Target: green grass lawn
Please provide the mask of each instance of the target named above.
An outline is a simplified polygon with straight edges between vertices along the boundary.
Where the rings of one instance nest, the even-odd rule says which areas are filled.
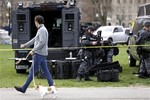
[[[136,67],[129,67],[128,64],[128,60],[126,50],[126,48],[120,48],[120,52],[119,55],[114,57],[114,61],[118,60],[123,68],[123,72],[119,74],[119,77],[120,81],[118,82],[97,82],[97,81],[96,77],[92,77],[94,80],[90,82],[77,82],[75,79],[71,79],[63,80],[54,79],[54,81],[57,87],[104,87],[108,86],[113,87],[118,87],[135,86],[150,86],[150,79],[140,79],[133,75],[132,72],[135,71],[136,73],[137,69]],[[16,85],[19,86],[23,85],[26,79],[28,74],[17,74],[14,67],[14,61],[12,60],[8,60],[8,58],[13,58],[14,56],[14,52],[12,51],[2,51],[0,50],[0,88],[7,88],[12,87]],[[47,85],[47,80],[45,79],[39,79],[35,78],[36,83],[40,83],[43,85]],[[12,49],[10,45],[0,45],[0,49]],[[33,83],[31,83],[30,87],[33,87]]]

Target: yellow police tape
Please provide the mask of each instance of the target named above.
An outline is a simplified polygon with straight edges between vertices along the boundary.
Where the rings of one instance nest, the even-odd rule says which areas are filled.
[[[140,46],[138,47],[144,46],[145,47],[150,46],[150,45],[118,45],[114,46],[95,46],[81,47],[67,47],[53,48],[48,48],[48,50],[69,50],[76,49],[89,48],[93,49],[96,48],[110,48],[115,47],[122,48],[135,47]],[[26,50],[30,50],[33,48],[28,49],[30,48],[26,49],[0,49],[0,52],[5,51],[17,51]]]

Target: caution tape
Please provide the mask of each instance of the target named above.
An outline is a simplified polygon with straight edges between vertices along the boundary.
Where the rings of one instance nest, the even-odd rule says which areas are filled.
[[[92,49],[97,48],[110,48],[115,47],[122,48],[135,47],[139,46],[139,47],[143,46],[141,47],[146,47],[150,46],[150,45],[117,45],[115,46],[94,46],[80,47],[67,47],[53,48],[48,48],[48,50],[70,50],[77,49],[88,48]],[[17,51],[26,50],[30,50],[33,48],[28,49],[30,48],[26,49],[0,49],[0,53],[2,51]]]
[[[32,50],[30,49],[0,49],[0,53],[2,51],[15,51],[28,50]]]

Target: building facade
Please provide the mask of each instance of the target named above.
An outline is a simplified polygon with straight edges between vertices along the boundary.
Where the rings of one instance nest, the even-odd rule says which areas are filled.
[[[150,3],[150,0],[112,0],[112,10],[107,13],[107,24],[111,23],[111,25],[121,25],[125,27],[128,27],[130,22],[134,22],[134,20],[135,20],[137,16],[138,8],[139,6],[146,3]],[[87,7],[88,3],[87,5],[88,1],[87,3],[88,0],[77,0],[80,2],[78,3],[80,8],[81,8],[81,19],[83,22],[96,21],[92,19],[95,19],[93,18],[89,18],[87,17],[91,17],[89,13],[93,14],[91,13],[93,13],[93,9],[90,13],[90,11],[89,9],[87,13],[87,11],[85,12],[84,13],[84,8],[87,8],[85,7],[89,8],[91,5],[91,7],[94,6],[89,4],[89,7]],[[92,16],[94,17],[98,17],[98,16],[96,13]]]
[[[138,9],[139,5],[145,4],[146,3],[150,3],[150,0],[112,0],[112,10],[107,13],[107,24],[111,23],[111,25],[121,25],[125,27],[128,27],[129,23],[134,21],[137,16]],[[91,0],[75,0],[77,1],[77,5],[80,9],[81,13],[81,22],[92,22],[99,21],[97,17],[99,17],[97,13],[95,12],[93,8],[94,5],[91,5]],[[10,15],[9,14],[9,9],[7,7],[7,3],[8,1],[11,2],[11,10],[16,8],[15,7],[17,6],[17,2],[21,1],[19,0],[0,0],[0,27],[7,25],[8,25],[9,20],[9,16],[12,16]],[[46,2],[51,1],[55,2],[58,1],[62,1],[60,0],[28,0],[23,0],[25,6],[31,5],[31,4],[39,2]],[[69,0],[65,0],[63,1],[67,1]]]
[[[134,22],[137,16],[139,6],[146,3],[150,3],[150,0],[113,0],[112,4],[113,8],[113,12],[108,14],[108,19],[110,19],[106,21],[108,21],[109,24],[109,22],[113,24],[111,25],[121,25],[125,27],[128,27],[130,22]]]

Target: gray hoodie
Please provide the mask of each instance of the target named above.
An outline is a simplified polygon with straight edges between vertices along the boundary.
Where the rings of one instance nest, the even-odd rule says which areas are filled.
[[[25,42],[25,47],[29,47],[34,44],[34,48],[32,50],[33,52],[40,55],[47,56],[48,54],[48,32],[43,23],[42,25],[41,23],[40,27],[37,32],[36,36],[28,42],[26,44]]]

